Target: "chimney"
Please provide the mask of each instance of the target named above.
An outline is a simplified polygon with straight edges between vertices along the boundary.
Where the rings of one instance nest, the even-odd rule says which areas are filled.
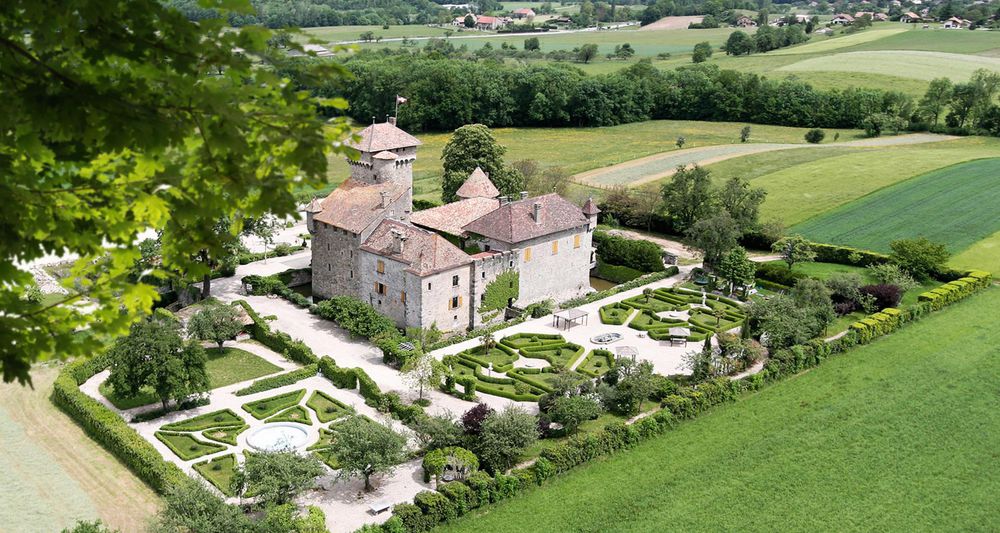
[[[395,126],[397,121],[396,117],[387,117],[387,122],[390,124]]]
[[[522,200],[527,199],[528,195],[528,191],[521,191],[520,194],[520,199]]]
[[[536,224],[540,224],[541,222],[542,208],[542,204],[539,202],[535,202],[533,205],[533,217]]]
[[[503,206],[509,203],[509,198],[506,196],[500,196],[499,199],[499,206]]]
[[[401,231],[394,229],[390,231],[393,238],[392,247],[392,254],[401,254],[404,252],[404,248],[405,242],[408,238]]]
[[[380,191],[381,203],[381,208],[385,208],[389,207],[390,201],[390,196],[388,192],[384,191],[382,191],[381,193]]]

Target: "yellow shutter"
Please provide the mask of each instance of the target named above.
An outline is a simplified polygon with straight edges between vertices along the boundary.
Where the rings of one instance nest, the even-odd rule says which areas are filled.
[[[553,241],[552,244],[552,254],[554,255],[558,253],[558,241]]]
[[[401,293],[401,303],[406,303],[406,293],[407,292],[403,291]]]
[[[378,292],[378,288],[379,284],[380,283],[376,282],[374,284],[374,289],[377,294]]]
[[[529,247],[525,249],[524,255],[524,259],[526,262],[531,260],[531,254],[532,250],[531,247]]]
[[[461,296],[459,296],[458,301],[458,307],[461,307],[463,302],[463,297]]]
[[[578,234],[574,236],[574,248],[579,248],[581,245],[581,236]]]
[[[384,273],[384,262],[380,259],[377,263],[377,272],[380,273]]]

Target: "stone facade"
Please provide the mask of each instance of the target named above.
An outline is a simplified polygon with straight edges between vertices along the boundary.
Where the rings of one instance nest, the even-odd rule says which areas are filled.
[[[481,311],[488,286],[506,273],[515,272],[519,290],[511,299],[519,308],[545,300],[561,301],[590,292],[589,273],[595,260],[591,235],[596,226],[597,210],[591,201],[582,209],[553,194],[509,203],[494,196],[499,194],[480,169],[469,181],[470,200],[443,206],[415,226],[409,221],[412,210],[412,168],[420,142],[389,123],[372,125],[360,133],[361,141],[353,144],[361,156],[350,162],[351,178],[325,199],[308,204],[307,219],[312,234],[312,292],[318,300],[346,294],[368,303],[402,327],[430,328],[433,324],[443,331],[459,331],[502,320],[503,309]],[[468,255],[447,239],[479,246],[480,252]],[[472,222],[454,225],[461,215]],[[507,274],[500,283],[513,283]]]

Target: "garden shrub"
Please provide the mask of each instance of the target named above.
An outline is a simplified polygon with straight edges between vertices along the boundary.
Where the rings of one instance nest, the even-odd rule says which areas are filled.
[[[319,360],[318,367],[321,373],[337,387],[344,389],[353,390],[358,387],[358,380],[357,375],[353,369],[338,367],[333,359],[328,357],[324,357]]]
[[[638,271],[647,273],[664,271],[665,267],[663,263],[663,250],[657,245],[651,241],[631,239],[609,234],[603,231],[594,231],[593,240],[598,255],[604,263],[627,267]]]
[[[284,355],[291,360],[307,365],[317,363],[317,358],[310,348],[301,341],[295,340],[285,333],[272,331],[269,326],[252,308],[246,301],[241,300],[236,302],[242,306],[254,323],[246,328],[254,339],[276,352]]]
[[[899,286],[888,284],[878,284],[876,285],[867,285],[860,287],[859,292],[864,295],[871,295],[874,299],[876,306],[879,310],[898,305],[902,298],[903,292]]]
[[[422,511],[427,521],[431,524],[435,524],[449,521],[457,516],[455,505],[452,501],[439,492],[431,491],[423,491],[414,496],[414,502]]]
[[[791,287],[795,285],[798,280],[809,277],[808,275],[803,272],[788,269],[786,265],[778,263],[757,263],[756,278],[771,282],[787,287]]]
[[[810,243],[810,247],[816,255],[814,260],[818,262],[839,264],[863,267],[888,262],[890,256],[876,252],[848,247],[819,243]]]
[[[644,275],[643,277],[616,286],[606,290],[592,293],[585,296],[574,298],[563,302],[559,307],[566,308],[578,307],[616,294],[671,277],[679,273],[679,268],[673,265],[662,271]]]
[[[378,312],[369,305],[355,298],[344,296],[336,296],[316,304],[312,309],[313,313],[323,318],[333,321],[353,335],[369,339],[387,336],[401,336],[392,320]]]
[[[318,371],[319,363],[314,363],[301,368],[277,375],[260,379],[255,381],[248,386],[235,392],[235,396],[244,396],[289,385],[316,375]]]

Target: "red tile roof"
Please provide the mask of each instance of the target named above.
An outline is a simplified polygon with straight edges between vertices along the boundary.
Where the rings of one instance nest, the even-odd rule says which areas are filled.
[[[394,180],[372,185],[350,179],[331,192],[322,202],[322,211],[314,215],[313,220],[321,222],[356,233],[360,233],[380,217],[385,210],[382,206],[382,192],[388,193],[389,202],[395,202],[407,191],[408,184]]]
[[[461,198],[471,198],[475,197],[494,198],[498,197],[500,193],[493,183],[489,180],[488,176],[481,168],[477,166],[460,188],[456,191],[456,195]]]
[[[465,234],[463,227],[467,224],[499,208],[499,200],[493,198],[475,197],[461,200],[433,208],[414,212],[409,219],[414,224],[460,237]]]
[[[383,220],[361,246],[363,250],[406,264],[407,271],[419,276],[425,276],[472,263],[472,258],[443,237],[433,232],[394,220]],[[401,235],[404,239],[401,253],[395,253],[396,235]]]
[[[512,244],[586,225],[589,222],[580,207],[553,193],[542,196],[509,203],[464,226],[464,231]],[[536,222],[534,218],[535,203],[540,204],[540,221]]]
[[[356,135],[361,138],[357,141],[352,140],[348,141],[348,145],[362,152],[375,153],[395,149],[418,146],[422,144],[419,140],[389,122],[370,125]]]

